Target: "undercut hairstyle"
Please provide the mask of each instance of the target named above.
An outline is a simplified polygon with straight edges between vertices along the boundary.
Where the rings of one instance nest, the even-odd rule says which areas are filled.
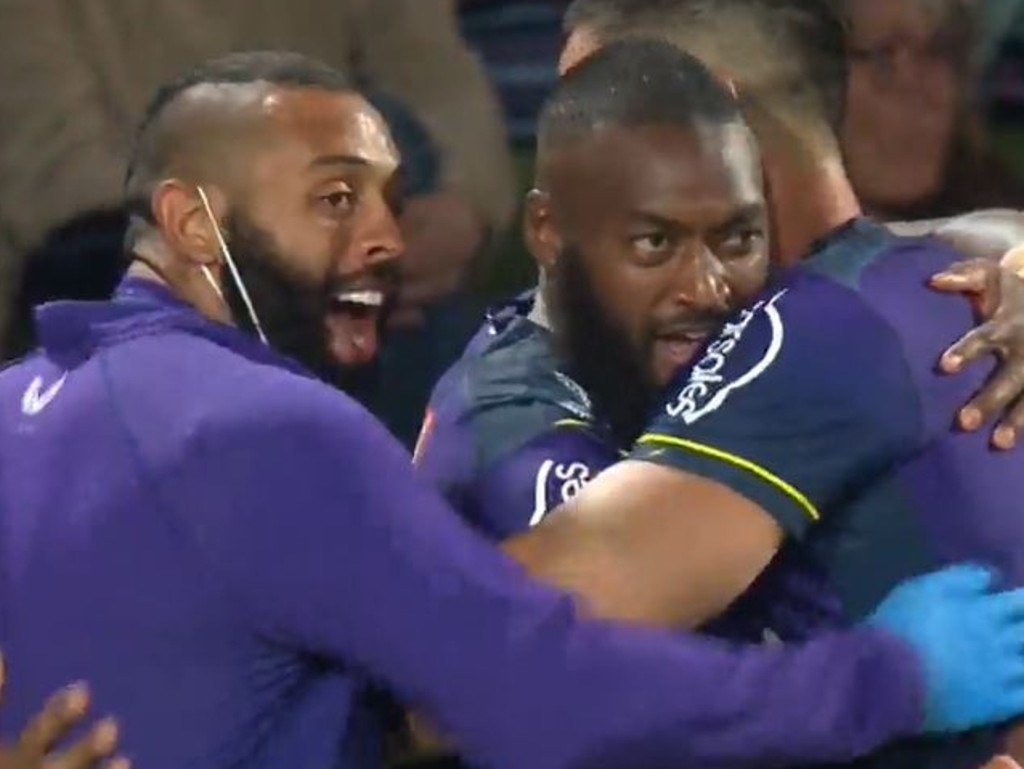
[[[689,128],[699,124],[722,125],[743,120],[736,101],[726,85],[715,77],[701,62],[676,46],[664,41],[637,38],[612,43],[602,48],[565,74],[547,100],[541,112],[538,133],[538,151],[542,157],[553,148],[577,141],[602,128],[665,125]]]
[[[155,222],[149,200],[156,185],[179,168],[219,162],[217,156],[230,154],[230,136],[214,137],[215,131],[205,129],[203,120],[175,120],[176,108],[191,90],[204,86],[243,86],[265,84],[271,87],[306,88],[336,92],[351,92],[357,89],[352,80],[342,73],[319,61],[295,52],[267,50],[234,53],[207,61],[159,88],[149,103],[135,132],[124,184],[124,201],[132,222],[126,242],[126,249],[130,250],[140,229]],[[202,115],[208,125],[216,123],[218,106],[206,105]],[[226,118],[230,108],[226,100],[221,110]]]
[[[573,0],[563,19],[566,33],[585,31],[602,44],[635,36],[664,38],[697,56],[716,72],[734,81],[744,106],[768,116],[781,117],[791,129],[806,124],[819,126],[834,141],[842,122],[847,80],[847,30],[845,19],[832,0]]]

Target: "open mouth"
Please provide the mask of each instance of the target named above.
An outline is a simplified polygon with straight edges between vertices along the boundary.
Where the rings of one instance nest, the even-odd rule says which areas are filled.
[[[707,341],[711,331],[703,330],[688,330],[668,333],[656,337],[654,345],[654,368],[657,381],[661,386],[668,383],[679,369],[691,363]]]
[[[379,349],[379,327],[386,296],[383,290],[356,288],[336,292],[332,296],[326,321],[332,355],[338,363],[344,366],[358,366],[367,364],[375,358]]]

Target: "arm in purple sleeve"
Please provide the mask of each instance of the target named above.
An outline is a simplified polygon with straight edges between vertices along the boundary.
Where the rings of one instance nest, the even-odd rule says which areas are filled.
[[[889,739],[915,732],[922,722],[924,689],[915,655],[901,643],[867,628],[821,639],[802,647],[731,647],[711,639],[667,634],[579,619],[572,598],[533,582],[518,566],[465,527],[439,497],[414,476],[407,454],[369,415],[340,396],[314,383],[298,382],[285,393],[240,393],[190,446],[176,485],[176,507],[189,520],[211,568],[233,589],[256,630],[288,646],[363,667],[386,682],[409,703],[422,708],[459,743],[468,759],[497,769],[592,767],[722,766],[846,760],[872,750]]]

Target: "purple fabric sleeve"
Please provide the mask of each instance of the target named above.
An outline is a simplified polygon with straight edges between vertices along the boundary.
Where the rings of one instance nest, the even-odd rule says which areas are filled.
[[[468,529],[411,470],[408,455],[366,412],[319,384],[295,380],[286,387],[245,388],[194,433],[175,478],[173,505],[189,524],[210,568],[227,584],[257,632],[288,647],[359,667],[388,683],[406,701],[425,709],[454,737],[470,760],[497,769],[534,769],[767,765],[846,760],[877,748],[883,741],[915,732],[922,719],[922,684],[914,654],[893,639],[866,629],[821,638],[803,647],[733,647],[709,638],[675,636],[579,619],[570,598],[533,582],[517,566]]]
[[[537,524],[550,512],[573,497],[595,476],[618,459],[617,452],[585,429],[576,425],[553,428],[484,468],[474,484],[475,513],[473,517],[483,531],[498,539],[504,539]]]

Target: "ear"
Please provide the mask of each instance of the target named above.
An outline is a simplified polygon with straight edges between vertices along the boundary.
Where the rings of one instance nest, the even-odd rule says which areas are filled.
[[[215,229],[218,225],[207,213],[195,186],[175,179],[162,181],[153,193],[151,200],[152,209],[163,238],[172,252],[185,258],[197,266],[215,266],[221,261],[220,249]],[[219,191],[212,186],[205,188],[214,217],[219,220],[225,208],[225,200]]]
[[[524,238],[528,249],[542,270],[549,270],[554,264],[563,248],[563,239],[555,223],[551,208],[549,194],[538,189],[533,189],[526,195],[524,218]]]

